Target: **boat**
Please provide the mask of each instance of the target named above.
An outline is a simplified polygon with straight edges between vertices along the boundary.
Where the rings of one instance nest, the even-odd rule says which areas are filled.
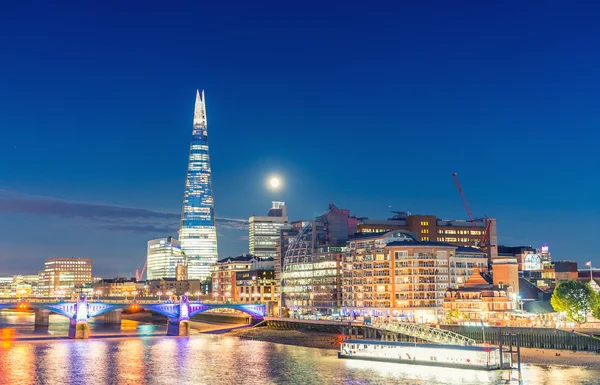
[[[502,349],[502,360],[500,356],[501,352],[500,347],[450,345],[438,344],[423,344],[389,341],[367,340],[347,340],[342,342],[337,358],[366,360],[420,365],[437,366],[472,369],[487,370],[510,369],[512,365],[511,354],[506,349]]]

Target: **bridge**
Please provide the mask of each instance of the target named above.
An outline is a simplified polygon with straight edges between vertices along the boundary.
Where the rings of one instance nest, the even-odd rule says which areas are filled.
[[[391,332],[417,338],[434,343],[460,345],[466,346],[475,344],[475,340],[472,339],[451,331],[420,324],[415,324],[404,322],[393,322],[389,323],[381,322],[375,322],[371,327],[376,330]]]
[[[250,315],[254,322],[259,322],[266,316],[266,306],[262,304],[210,304],[199,302],[190,302],[187,295],[182,295],[177,303],[149,301],[120,302],[88,301],[86,294],[78,294],[76,301],[66,302],[36,301],[4,302],[0,303],[0,309],[35,309],[35,326],[47,326],[49,322],[49,314],[53,312],[64,316],[70,319],[69,338],[84,339],[89,337],[88,319],[103,314],[105,318],[105,323],[112,324],[120,324],[122,311],[126,308],[137,310],[143,309],[164,315],[168,318],[167,335],[172,336],[190,336],[190,317],[206,311],[218,309],[231,309],[241,311]]]

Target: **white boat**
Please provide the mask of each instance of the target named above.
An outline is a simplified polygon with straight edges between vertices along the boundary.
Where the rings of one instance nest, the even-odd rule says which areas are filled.
[[[400,342],[369,340],[346,340],[341,345],[338,358],[367,360],[410,364],[439,366],[486,370],[508,369],[512,366],[511,354],[503,349],[502,363],[500,357],[501,352],[499,347],[469,346],[433,344],[420,344]]]

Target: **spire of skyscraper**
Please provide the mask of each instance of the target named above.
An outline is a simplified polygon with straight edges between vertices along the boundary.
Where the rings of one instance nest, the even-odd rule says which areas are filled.
[[[197,90],[194,114],[193,126],[182,213],[182,221],[179,236],[181,247],[187,258],[189,279],[205,279],[211,275],[211,266],[216,262],[218,254],[214,212],[214,204],[212,192],[212,179],[209,152],[205,100],[204,93]]]

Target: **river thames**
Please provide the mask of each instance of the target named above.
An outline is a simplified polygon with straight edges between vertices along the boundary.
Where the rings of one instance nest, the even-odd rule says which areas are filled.
[[[334,351],[283,345],[264,342],[243,340],[225,335],[197,334],[188,338],[150,336],[79,340],[3,341],[0,350],[0,384],[20,385],[37,384],[323,384],[445,384],[449,385],[518,384],[515,372],[485,372],[469,370],[414,366],[338,359]],[[521,384],[560,385],[599,384],[600,371],[573,367],[523,365]],[[163,326],[148,325],[129,320],[118,334],[144,331],[163,332]],[[15,327],[15,321],[29,320],[24,316],[0,315],[0,328]],[[62,334],[65,322],[52,322],[49,329],[41,334],[52,335]],[[17,336],[33,336],[33,327],[32,322],[16,328]],[[92,323],[92,331],[96,330],[96,337],[103,332],[102,326]]]

